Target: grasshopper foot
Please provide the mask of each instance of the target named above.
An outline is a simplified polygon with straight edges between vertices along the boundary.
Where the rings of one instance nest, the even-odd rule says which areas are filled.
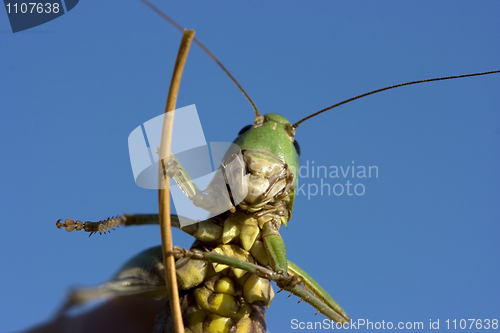
[[[84,222],[77,220],[76,222],[70,218],[66,219],[63,224],[60,218],[56,223],[56,227],[60,228],[64,227],[68,232],[83,230],[90,233],[89,237],[93,234],[98,232],[100,234],[110,232],[110,229],[114,230],[114,228],[122,224],[122,217],[112,217],[98,222],[94,222],[88,221]]]

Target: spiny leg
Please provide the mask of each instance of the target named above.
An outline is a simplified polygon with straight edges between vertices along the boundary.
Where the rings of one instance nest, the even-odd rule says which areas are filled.
[[[110,232],[110,229],[114,230],[115,227],[137,225],[146,225],[159,224],[159,219],[158,214],[125,214],[121,216],[112,217],[96,222],[87,221],[83,222],[79,220],[75,221],[69,217],[63,223],[61,219],[56,222],[56,226],[60,228],[64,227],[69,232],[83,230],[90,233],[90,236],[95,233],[103,234],[102,233]],[[172,225],[179,228],[180,224],[179,219],[176,215],[172,215]]]
[[[190,250],[174,247],[172,254],[177,258],[187,257],[194,259],[203,259],[225,265],[238,268],[252,273],[262,278],[275,281],[280,288],[300,297],[301,301],[305,301],[317,309],[319,314],[320,312],[332,320],[343,323],[348,322],[350,319],[342,308],[322,289],[316,287],[317,283],[306,273],[293,263],[289,263],[290,276],[286,276],[281,272],[276,272],[271,269],[224,255],[212,252],[207,252],[195,249]],[[305,278],[301,275],[301,273],[305,274]]]

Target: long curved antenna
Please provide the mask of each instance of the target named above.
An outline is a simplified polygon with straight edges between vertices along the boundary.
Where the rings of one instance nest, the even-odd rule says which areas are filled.
[[[416,84],[428,82],[444,80],[476,76],[491,74],[496,73],[500,73],[500,69],[495,71],[492,71],[479,73],[460,75],[444,77],[428,79],[421,80],[402,83],[371,91],[351,98],[343,101],[321,110],[306,117],[302,119],[296,123],[292,125],[296,129],[301,123],[322,113],[342,105],[360,98],[380,92],[398,87]]]
[[[195,37],[193,41],[209,55],[229,77],[243,94],[252,106],[255,112],[256,116],[261,116],[257,108],[254,103],[246,92],[242,87],[237,81],[225,67],[215,56],[210,50],[206,47]],[[147,0],[140,0],[145,4],[163,18],[175,27],[181,32],[185,30],[184,28],[157,7]]]

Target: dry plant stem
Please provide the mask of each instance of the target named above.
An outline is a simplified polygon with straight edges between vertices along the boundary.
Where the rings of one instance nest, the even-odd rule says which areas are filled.
[[[166,282],[168,290],[171,311],[176,333],[184,333],[184,328],[180,306],[176,276],[175,269],[175,260],[171,253],[173,246],[171,231],[169,180],[166,174],[164,161],[170,159],[173,121],[173,113],[176,106],[176,102],[183,70],[194,34],[194,30],[184,30],[173,73],[166,105],[159,155],[161,160],[160,175],[164,176],[159,178],[159,183],[164,182],[164,186],[159,186],[159,212],[163,254],[166,276]]]

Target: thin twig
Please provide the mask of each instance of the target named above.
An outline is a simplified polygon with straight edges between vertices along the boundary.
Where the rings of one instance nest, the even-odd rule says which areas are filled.
[[[162,247],[166,276],[166,281],[169,297],[171,314],[172,316],[176,333],[184,333],[184,328],[181,311],[176,277],[174,257],[170,254],[172,250],[173,246],[171,231],[169,180],[165,171],[165,159],[170,159],[174,112],[182,74],[191,43],[194,37],[194,30],[184,30],[173,73],[166,105],[159,155],[161,163],[159,184],[164,180],[164,189],[159,185],[159,212],[162,243]]]

